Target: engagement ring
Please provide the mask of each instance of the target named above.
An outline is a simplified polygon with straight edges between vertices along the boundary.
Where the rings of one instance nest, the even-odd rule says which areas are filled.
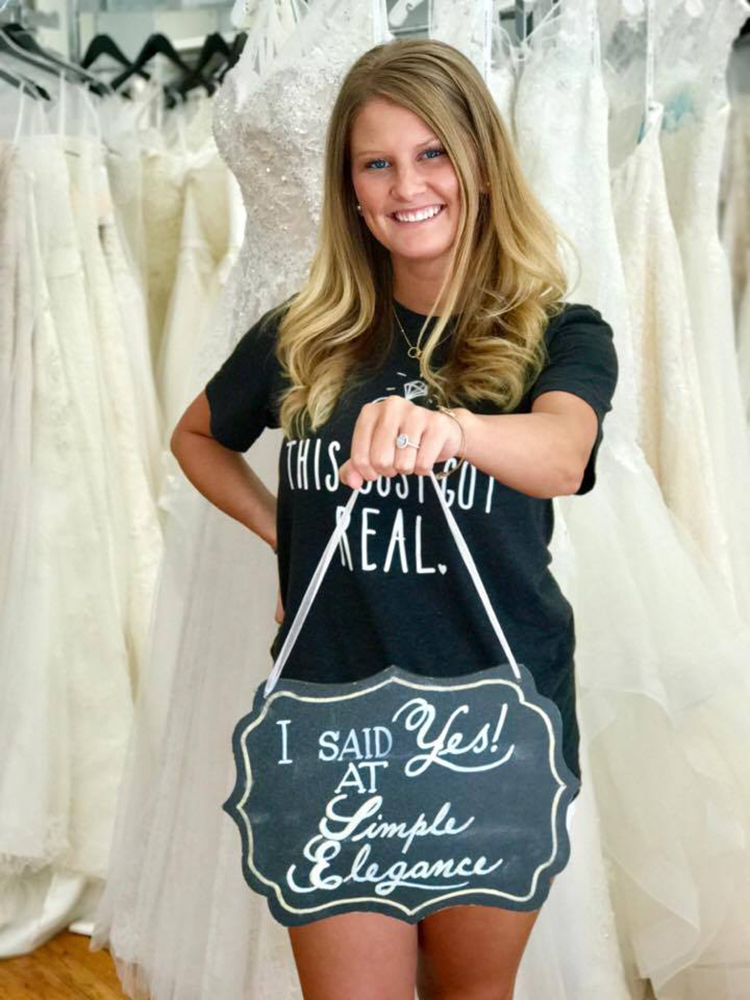
[[[419,449],[420,445],[418,443],[411,441],[405,433],[400,433],[396,439],[396,446],[400,449],[410,446]]]

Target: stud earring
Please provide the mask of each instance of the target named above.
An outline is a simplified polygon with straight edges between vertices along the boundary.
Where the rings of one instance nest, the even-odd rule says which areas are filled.
[[[362,212],[362,208],[360,204],[358,202],[357,207],[357,211],[361,213]]]

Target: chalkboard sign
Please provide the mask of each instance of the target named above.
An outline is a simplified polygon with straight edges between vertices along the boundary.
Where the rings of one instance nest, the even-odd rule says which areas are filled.
[[[516,663],[450,678],[425,677],[394,666],[361,681],[343,684],[316,684],[286,679],[267,697],[261,684],[251,712],[238,722],[232,738],[238,781],[224,808],[241,830],[243,875],[251,888],[266,896],[273,917],[286,926],[300,925],[346,911],[376,911],[412,923],[448,906],[479,904],[518,910],[538,910],[548,895],[551,878],[563,869],[570,855],[565,813],[580,784],[561,757],[561,718],[555,704],[538,693],[528,668]]]

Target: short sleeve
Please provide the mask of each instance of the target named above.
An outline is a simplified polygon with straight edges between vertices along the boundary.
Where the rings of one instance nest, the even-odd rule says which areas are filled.
[[[612,329],[596,309],[588,305],[567,303],[563,312],[551,319],[547,333],[549,361],[530,390],[530,403],[547,391],[565,391],[580,397],[591,406],[597,417],[597,435],[577,494],[585,494],[593,488],[596,480],[595,471],[596,459],[603,436],[603,419],[611,409],[618,376],[618,365]]]
[[[243,452],[249,449],[265,427],[278,427],[278,418],[275,409],[275,395],[279,389],[281,367],[275,353],[276,337],[279,321],[266,313],[241,338],[230,355],[205,387],[210,409],[210,428],[212,436],[221,444],[230,449]]]

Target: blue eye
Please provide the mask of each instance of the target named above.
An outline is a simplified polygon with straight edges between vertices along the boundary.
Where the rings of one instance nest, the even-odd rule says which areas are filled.
[[[445,150],[442,148],[435,147],[425,151],[422,155],[423,157],[431,160],[439,158],[445,155]],[[387,165],[388,161],[381,159],[377,159],[368,162],[365,166],[366,170],[379,170],[383,167],[377,165]]]

